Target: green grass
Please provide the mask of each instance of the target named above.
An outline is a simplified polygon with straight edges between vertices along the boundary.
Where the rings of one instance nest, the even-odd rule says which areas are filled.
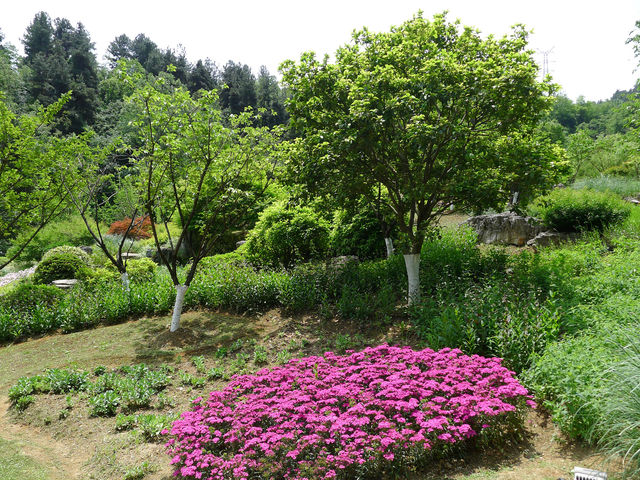
[[[11,442],[0,438],[0,478],[4,480],[50,480],[44,468],[30,457],[26,456],[21,453],[21,445],[15,442]]]
[[[594,190],[603,192],[608,191],[612,192],[622,197],[636,195],[640,193],[640,180],[630,178],[614,176],[599,176],[599,177],[579,179],[570,187],[577,189],[581,189],[588,188]]]

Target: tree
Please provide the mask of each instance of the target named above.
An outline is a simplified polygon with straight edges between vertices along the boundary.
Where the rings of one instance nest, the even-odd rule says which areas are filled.
[[[249,66],[229,61],[224,67],[221,76],[221,83],[227,86],[220,91],[220,102],[223,109],[229,114],[238,114],[244,111],[248,107],[255,108],[257,103],[256,91],[255,86],[256,81]]]
[[[152,83],[136,89],[130,100],[137,109],[137,118],[134,122],[142,144],[135,152],[139,172],[142,203],[151,220],[152,232],[162,262],[166,265],[176,290],[176,297],[170,331],[178,329],[185,294],[195,274],[200,260],[210,251],[215,243],[243,214],[248,196],[256,197],[254,191],[247,194],[244,185],[262,185],[263,192],[271,178],[275,162],[272,157],[273,147],[278,135],[265,128],[249,127],[253,120],[249,112],[230,117],[230,126],[223,124],[217,91],[200,91],[196,99],[183,87],[168,89],[165,80],[161,78]],[[184,278],[179,278],[177,253],[183,245],[193,254]],[[166,223],[175,216],[183,229],[178,239],[172,239]],[[165,249],[159,240],[158,229],[164,224],[169,238],[170,250]],[[193,227],[198,231],[198,245],[191,243]],[[137,81],[129,77],[134,85]]]
[[[279,124],[285,124],[287,121],[287,116],[284,104],[284,98],[275,76],[271,75],[265,66],[261,66],[259,74],[256,83],[256,104],[259,109],[266,110],[262,117],[263,124],[270,127]]]
[[[144,218],[141,214],[142,209],[131,174],[131,168],[122,167],[116,160],[115,150],[118,145],[115,141],[105,147],[94,145],[95,133],[87,132],[80,136],[73,136],[59,141],[61,145],[60,152],[67,160],[60,170],[59,182],[64,188],[71,205],[81,217],[89,233],[97,245],[120,274],[124,288],[129,291],[129,279],[127,271],[128,256],[133,242],[128,242],[130,233],[141,227]],[[122,235],[115,253],[109,250],[101,225],[114,206],[118,209],[118,217],[126,219]],[[119,201],[114,205],[116,195]]]
[[[20,255],[24,249],[44,226],[58,214],[66,204],[66,193],[58,181],[57,173],[64,158],[61,154],[58,142],[51,142],[46,128],[69,99],[70,93],[64,96],[46,109],[40,109],[35,116],[26,115],[18,116],[8,108],[0,91],[0,239],[7,240],[13,238],[21,231],[32,228],[31,235],[24,237],[15,253],[11,257],[0,260],[0,268],[3,268]]]
[[[289,110],[293,126],[302,132],[311,156],[300,161],[313,163],[318,169],[331,168],[346,176],[361,178],[361,182],[372,187],[379,182],[387,191],[389,204],[408,243],[404,257],[409,281],[408,296],[410,305],[419,300],[419,256],[424,239],[450,205],[475,210],[503,204],[508,197],[513,176],[523,174],[519,168],[512,172],[515,161],[502,162],[508,136],[518,135],[518,151],[523,151],[521,143],[533,141],[536,126],[550,106],[554,86],[547,80],[537,82],[538,70],[532,52],[527,50],[527,33],[522,26],[516,26],[509,37],[484,39],[476,30],[448,22],[445,14],[436,15],[432,21],[426,21],[419,12],[414,18],[386,33],[372,33],[366,29],[354,33],[352,42],[337,50],[335,63],[317,60],[312,52],[303,54],[299,63],[288,61],[281,66],[284,82],[290,89]],[[552,172],[555,158],[535,156],[541,173]]]
[[[74,28],[67,19],[57,18],[52,26],[49,16],[41,11],[35,17],[31,25],[27,26],[27,31],[23,40],[26,55],[23,61],[29,69],[27,88],[31,100],[46,106],[52,104],[65,92],[72,91],[72,96],[65,106],[64,115],[57,121],[57,126],[63,133],[80,132],[87,126],[93,123],[98,104],[97,85],[97,61],[93,52],[94,47],[87,32],[80,23]]]

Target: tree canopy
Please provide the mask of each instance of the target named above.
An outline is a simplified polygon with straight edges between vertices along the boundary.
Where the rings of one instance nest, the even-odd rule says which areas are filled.
[[[347,176],[365,185],[381,184],[387,189],[389,206],[395,214],[398,226],[408,239],[407,254],[418,255],[425,237],[439,216],[453,204],[474,210],[499,205],[507,200],[513,184],[530,175],[529,169],[534,167],[539,185],[549,186],[555,165],[561,158],[557,149],[536,134],[536,127],[551,105],[555,87],[549,80],[537,81],[538,69],[531,51],[527,50],[527,30],[517,25],[507,38],[482,37],[478,31],[447,20],[446,14],[436,15],[431,22],[419,15],[386,33],[373,33],[366,29],[354,32],[352,42],[338,49],[335,64],[326,57],[320,62],[312,52],[303,54],[299,63],[287,61],[281,67],[285,84],[290,90],[289,110],[293,126],[303,132],[306,155],[298,157],[303,169],[312,168],[332,171],[339,177]],[[529,155],[525,145],[534,147],[535,154]],[[418,293],[410,287],[410,297],[417,298]]]

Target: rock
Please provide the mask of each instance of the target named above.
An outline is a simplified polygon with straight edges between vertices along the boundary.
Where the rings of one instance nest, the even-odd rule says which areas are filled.
[[[330,260],[330,265],[336,267],[342,267],[352,262],[359,263],[359,259],[357,256],[353,255],[348,255],[344,256],[341,256],[335,257]]]
[[[139,259],[143,257],[143,255],[136,253],[123,252],[120,257],[124,260],[130,260]]]
[[[462,223],[472,227],[478,233],[478,242],[488,244],[510,244],[520,246],[526,245],[527,241],[533,238],[543,230],[543,226],[539,224],[538,220],[532,217],[524,217],[512,212],[506,212],[504,213],[489,215],[481,215],[473,217]]]
[[[236,245],[236,249],[237,248],[246,243],[246,240],[239,240],[241,241],[237,241],[235,245]]]
[[[93,248],[90,246],[81,246],[77,248],[79,248],[83,251],[89,255],[91,255],[93,252]]]
[[[61,289],[69,289],[71,288],[79,282],[79,280],[75,279],[62,279],[58,280],[54,280],[51,284]]]
[[[557,245],[565,242],[572,241],[578,238],[579,234],[574,232],[575,233],[570,233],[551,231],[545,231],[540,233],[535,237],[527,242],[527,246],[536,247],[544,247],[552,245]]]
[[[639,198],[631,197],[625,197],[624,200],[635,205],[640,205],[640,200],[637,199]]]

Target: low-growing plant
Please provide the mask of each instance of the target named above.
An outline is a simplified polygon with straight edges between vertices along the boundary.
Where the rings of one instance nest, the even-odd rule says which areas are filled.
[[[90,416],[106,417],[115,415],[120,404],[120,398],[118,394],[111,390],[109,390],[90,397],[89,397],[88,401],[90,408]]]
[[[253,356],[253,360],[256,365],[260,365],[265,364],[268,362],[268,357],[266,349],[263,345],[256,345],[254,349]]]
[[[206,368],[204,356],[193,356],[192,358],[191,356],[191,361],[197,372],[202,374],[206,372]]]
[[[390,473],[413,467],[431,454],[491,431],[499,438],[506,433],[521,428],[525,403],[532,403],[527,391],[497,359],[463,355],[459,350],[423,351],[383,345],[347,356],[326,355],[292,360],[286,366],[262,370],[254,375],[236,376],[223,390],[211,392],[207,399],[195,398],[191,409],[174,422],[167,445],[175,470],[174,475],[181,478],[277,478],[290,479],[315,478],[386,478]]]

